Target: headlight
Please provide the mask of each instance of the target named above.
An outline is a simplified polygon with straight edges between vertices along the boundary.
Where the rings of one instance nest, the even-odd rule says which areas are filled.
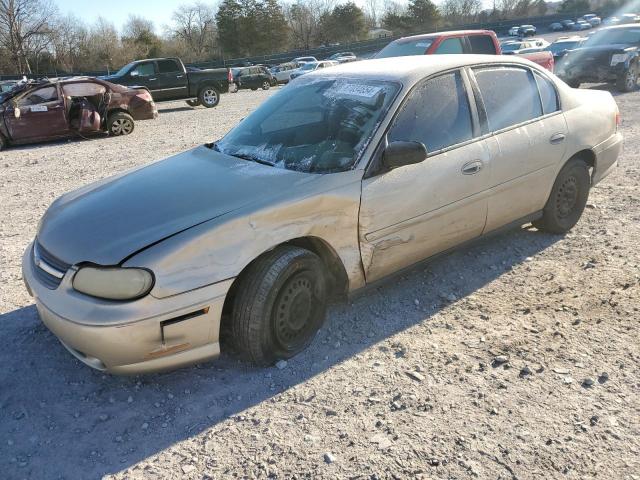
[[[623,63],[626,62],[629,57],[629,53],[623,53],[621,54],[616,54],[612,55],[611,61],[610,65],[613,66],[619,63]]]
[[[148,270],[140,268],[100,267],[87,266],[80,268],[73,278],[73,286],[75,290],[95,297],[113,300],[129,300],[141,297],[147,294],[151,289],[154,283],[154,278],[152,273]]]

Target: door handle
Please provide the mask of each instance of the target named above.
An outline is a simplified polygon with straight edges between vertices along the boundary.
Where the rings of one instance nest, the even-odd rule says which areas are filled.
[[[158,79],[156,78],[149,78],[149,81],[155,81]]]
[[[184,77],[184,75],[180,74],[182,75],[178,75],[177,74],[176,79],[180,79]]]
[[[566,137],[565,134],[561,133],[555,133],[550,137],[549,142],[552,144],[558,144],[564,141]]]
[[[475,160],[464,164],[461,170],[464,175],[472,175],[477,173],[481,170],[483,166],[483,162],[479,160]]]

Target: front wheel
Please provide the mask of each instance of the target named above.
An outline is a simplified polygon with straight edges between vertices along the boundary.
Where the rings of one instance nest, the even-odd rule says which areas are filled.
[[[134,121],[132,117],[128,114],[123,112],[115,112],[108,117],[107,126],[107,130],[110,135],[114,136],[127,135],[133,132],[134,128]]]
[[[558,234],[565,233],[575,226],[582,214],[588,198],[590,187],[590,177],[587,164],[582,159],[572,159],[562,168],[557,177],[548,200],[543,210],[542,218],[533,222],[534,226],[540,230]]]
[[[200,105],[200,101],[197,99],[188,99],[190,100],[186,100],[186,102],[189,106],[194,107],[196,107]]]
[[[324,321],[326,309],[327,290],[323,264],[319,257],[310,251],[297,247],[281,246],[264,255],[252,264],[240,280],[233,307],[231,331],[233,340],[243,357],[259,365],[270,365],[280,359],[290,358],[302,351],[310,344]]]
[[[617,89],[622,92],[630,92],[635,90],[637,85],[638,79],[638,73],[636,65],[631,65],[627,71],[622,74],[617,78],[616,85]]]
[[[209,85],[202,88],[199,93],[198,100],[203,106],[207,108],[211,108],[217,106],[219,102],[220,97],[219,93],[215,87]]]

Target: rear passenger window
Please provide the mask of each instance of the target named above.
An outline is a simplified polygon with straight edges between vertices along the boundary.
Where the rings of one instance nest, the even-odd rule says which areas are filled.
[[[487,54],[496,55],[496,48],[494,43],[492,37],[485,35],[472,35],[468,37],[471,48],[471,53],[476,54]]]
[[[545,115],[559,110],[559,103],[556,90],[551,81],[535,71],[534,74],[539,91],[542,103],[543,111]]]
[[[462,54],[463,50],[462,43],[460,38],[450,38],[443,41],[438,47],[435,52],[435,54]]]
[[[423,143],[429,152],[435,151],[470,140],[473,136],[471,115],[466,91],[459,71],[442,75],[429,80],[412,92],[389,134],[389,141],[417,141]]]
[[[474,70],[487,116],[490,130],[495,131],[536,118],[542,115],[542,109],[537,85],[530,71],[522,68],[510,67],[501,67],[499,68],[486,68]]]
[[[159,73],[172,73],[181,71],[176,61],[174,60],[159,60],[158,63],[158,67]]]

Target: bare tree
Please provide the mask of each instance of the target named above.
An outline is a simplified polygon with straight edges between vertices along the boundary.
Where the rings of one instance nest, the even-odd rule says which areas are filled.
[[[382,0],[365,0],[365,5],[364,9],[365,15],[369,25],[369,27],[374,28],[380,26],[384,10],[384,4]]]
[[[55,5],[49,0],[0,0],[0,43],[9,53],[19,73],[31,73],[31,67],[29,61],[29,55],[41,52],[46,46],[51,34],[50,24],[53,20],[57,12]]]
[[[310,49],[316,42],[316,40],[322,38],[320,30],[321,24],[321,19],[329,14],[338,2],[335,0],[298,0],[297,2],[285,8],[285,14],[291,30],[292,38],[294,45],[299,48]]]
[[[482,9],[482,4],[481,0],[445,0],[440,7],[443,17],[450,23],[454,25],[469,23],[477,20],[479,14]]]
[[[168,33],[173,37],[178,39],[185,44],[193,59],[201,60],[206,58],[208,53],[215,48],[216,30],[216,25],[213,7],[208,6],[202,2],[198,2],[193,4],[180,6],[173,14],[173,21]]]

